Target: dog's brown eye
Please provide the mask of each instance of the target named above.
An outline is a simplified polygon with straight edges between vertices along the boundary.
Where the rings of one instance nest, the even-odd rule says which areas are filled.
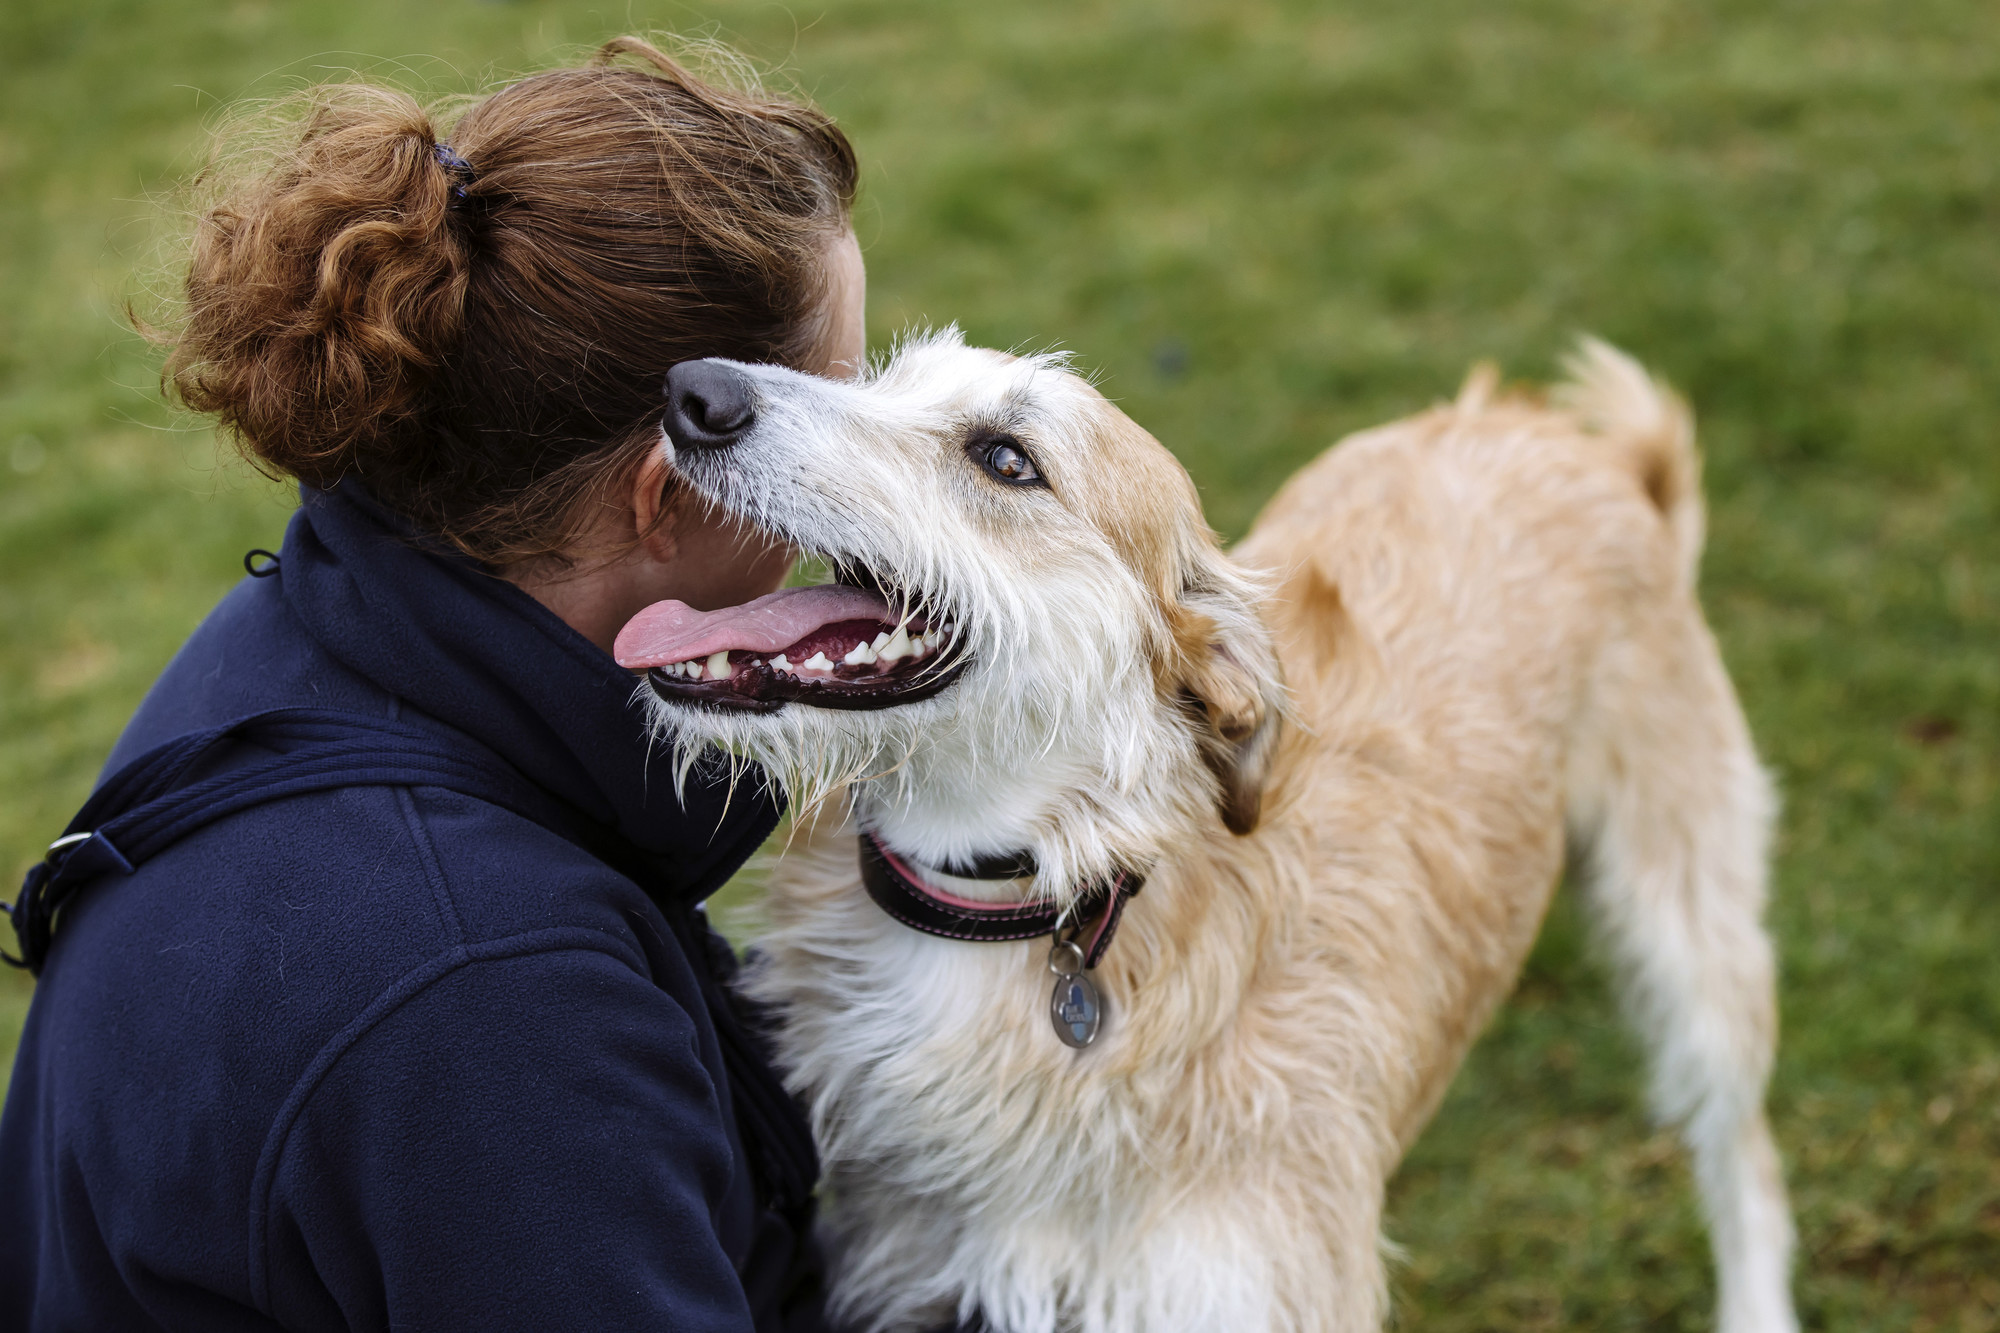
[[[1008,437],[1000,437],[984,442],[982,460],[985,467],[995,478],[1011,484],[1024,485],[1042,484],[1042,479],[1031,458],[1018,442]]]

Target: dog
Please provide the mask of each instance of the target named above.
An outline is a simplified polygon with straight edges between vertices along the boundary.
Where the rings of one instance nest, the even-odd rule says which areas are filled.
[[[1452,403],[1347,439],[1290,479],[1234,553],[1224,554],[1174,456],[1057,358],[981,351],[949,331],[913,339],[856,383],[715,360],[674,368],[663,447],[684,480],[713,505],[830,563],[836,581],[706,613],[669,601],[640,613],[618,638],[619,661],[648,675],[653,722],[688,766],[707,750],[757,762],[790,795],[802,830],[768,888],[769,933],[745,986],[776,1013],[779,1068],[810,1111],[825,1165],[835,1312],[873,1330],[923,1329],[966,1318],[998,1333],[1379,1329],[1389,1312],[1381,1224],[1386,1183],[1520,969],[1567,860],[1576,868],[1651,1066],[1654,1109],[1683,1128],[1712,1237],[1723,1333],[1791,1331],[1789,1209],[1762,1104],[1776,1033],[1773,951],[1761,925],[1773,794],[1695,594],[1704,517],[1690,415],[1620,351],[1586,340],[1548,399],[1504,393],[1482,368]]]

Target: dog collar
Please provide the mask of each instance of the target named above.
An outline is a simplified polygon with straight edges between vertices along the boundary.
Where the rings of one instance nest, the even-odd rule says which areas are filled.
[[[1126,902],[1143,888],[1143,878],[1126,870],[1092,884],[1067,909],[1041,901],[991,903],[967,899],[925,884],[910,866],[866,831],[858,838],[862,881],[871,898],[884,912],[907,927],[933,935],[970,942],[1009,942],[1051,935],[1057,939],[1049,954],[1049,968],[1058,977],[1051,1001],[1051,1020],[1060,1039],[1074,1048],[1086,1047],[1096,1037],[1104,1010],[1097,989],[1084,973],[1098,965],[1112,941]],[[950,862],[940,873],[983,879],[1015,878],[1036,872],[1032,856],[984,858],[970,866]]]
[[[1068,909],[1040,901],[992,903],[967,899],[925,884],[909,865],[867,832],[860,837],[860,862],[864,886],[879,907],[904,925],[925,933],[972,942],[1009,942],[1056,934],[1068,925],[1079,932],[1089,926],[1089,945],[1082,945],[1084,967],[1094,969],[1109,946],[1125,904],[1143,886],[1142,878],[1123,871],[1086,889]],[[940,868],[940,873],[980,879],[1012,878],[1034,873],[1032,856],[984,860],[988,872],[966,875],[968,867],[955,864]]]

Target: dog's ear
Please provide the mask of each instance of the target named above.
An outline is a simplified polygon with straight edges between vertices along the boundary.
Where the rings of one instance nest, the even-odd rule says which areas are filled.
[[[1202,757],[1219,782],[1219,810],[1225,826],[1240,836],[1258,826],[1265,783],[1282,720],[1283,688],[1276,656],[1248,590],[1205,579],[1184,588],[1171,616],[1179,666],[1177,684],[1179,699],[1193,724]]]

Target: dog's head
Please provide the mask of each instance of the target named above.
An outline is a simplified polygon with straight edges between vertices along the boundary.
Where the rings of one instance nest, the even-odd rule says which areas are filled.
[[[759,761],[804,804],[852,787],[860,817],[902,852],[934,863],[1004,850],[1033,849],[1056,882],[1150,862],[1163,836],[1216,816],[1238,834],[1254,826],[1281,695],[1274,653],[1256,610],[1257,587],[1219,550],[1186,472],[1163,447],[1057,359],[971,349],[953,331],[910,342],[862,381],[832,382],[779,368],[714,361],[683,363],[669,380],[669,436],[677,469],[712,503],[828,562],[836,582],[706,614],[664,602],[637,616],[618,639],[619,661],[649,673],[656,725],[689,755],[709,744]]]

